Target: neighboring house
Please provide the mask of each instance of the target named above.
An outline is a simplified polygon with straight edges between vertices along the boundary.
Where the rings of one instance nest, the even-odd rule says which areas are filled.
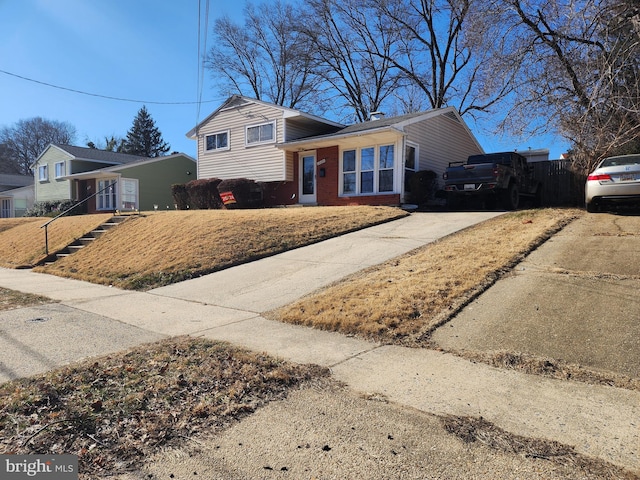
[[[125,211],[163,209],[174,209],[174,202],[171,192],[171,185],[182,183],[195,179],[196,161],[188,155],[180,153],[171,155],[151,158],[74,146],[50,144],[32,166],[35,178],[35,202],[73,200],[86,202],[82,208],[84,212],[90,213],[120,210]]]
[[[470,154],[485,153],[454,107],[387,118],[381,118],[345,127],[334,122],[287,108],[236,95],[231,97],[186,136],[198,140],[198,178],[215,178],[226,179],[244,177],[265,183],[265,204],[270,205],[282,204],[349,205],[355,204],[396,205],[409,201],[409,177],[418,170],[433,170],[439,178],[450,162],[465,160]]]
[[[533,163],[547,161],[549,160],[549,153],[550,153],[549,149],[533,149],[529,148],[528,150],[522,151],[515,151],[526,158],[528,163]]]
[[[34,204],[34,196],[33,177],[29,175],[0,174],[0,218],[20,217]]]

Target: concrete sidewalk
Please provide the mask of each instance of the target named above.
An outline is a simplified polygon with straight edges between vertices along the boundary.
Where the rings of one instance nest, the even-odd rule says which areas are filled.
[[[260,313],[286,304],[351,273],[382,262],[461,229],[499,214],[495,212],[459,212],[455,213],[416,213],[406,218],[189,281],[141,293],[121,290],[19,270],[0,269],[0,287],[45,295],[61,303],[0,313],[0,349],[3,353],[0,380],[29,375],[92,355],[99,355],[171,335],[188,334],[223,340],[299,363],[314,363],[330,367],[334,377],[360,392],[385,395],[389,400],[430,413],[480,416],[506,430],[521,435],[549,439],[575,446],[576,451],[640,472],[640,392],[544,378],[497,369],[433,351],[384,346],[336,334],[273,322],[261,317]]]
[[[0,286],[24,292],[43,295],[61,303],[56,306],[45,306],[0,313],[0,351],[12,353],[1,356],[0,381],[41,372],[72,361],[113,352],[129,346],[167,336],[209,334],[298,361],[332,365],[372,347],[364,342],[349,342],[340,335],[266,321],[258,314],[285,304],[354,272],[397,256],[423,245],[500,214],[496,212],[456,212],[452,213],[416,213],[407,217],[195,279],[142,293],[114,288],[22,270],[0,269]],[[84,324],[71,321],[77,314],[85,320]]]

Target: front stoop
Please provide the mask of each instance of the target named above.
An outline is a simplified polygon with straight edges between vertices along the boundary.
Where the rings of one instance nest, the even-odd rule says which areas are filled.
[[[105,234],[110,230],[125,221],[130,216],[126,215],[115,215],[113,217],[82,237],[77,239],[73,242],[62,249],[50,255],[37,264],[40,265],[48,265],[53,263],[57,260],[73,254],[90,244],[96,239]]]

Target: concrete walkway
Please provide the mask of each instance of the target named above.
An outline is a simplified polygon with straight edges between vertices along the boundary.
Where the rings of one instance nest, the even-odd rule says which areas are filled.
[[[554,440],[576,447],[576,451],[640,472],[640,392],[544,378],[497,369],[433,351],[381,345],[326,332],[269,321],[259,314],[283,305],[354,272],[382,262],[500,213],[492,212],[459,212],[455,213],[416,213],[406,218],[217,273],[144,293],[127,291],[19,270],[0,269],[0,287],[49,296],[60,303],[0,312],[0,381],[40,372],[89,356],[100,355],[168,336],[186,334],[222,340],[301,363],[314,363],[330,367],[335,378],[359,392],[381,394],[394,402],[439,415],[446,414],[480,416],[515,434]]]

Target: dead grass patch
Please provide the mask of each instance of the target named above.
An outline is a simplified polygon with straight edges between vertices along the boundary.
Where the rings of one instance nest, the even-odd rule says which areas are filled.
[[[98,474],[114,475],[139,467],[144,456],[203,432],[215,432],[244,417],[271,400],[284,398],[289,390],[315,378],[327,375],[326,370],[313,366],[296,366],[269,357],[230,347],[224,343],[186,337],[179,337],[135,348],[131,351],[96,359],[28,379],[17,380],[0,385],[0,453],[31,454],[74,454],[79,456],[80,470],[85,478],[93,478]]]
[[[37,305],[40,305],[53,302],[52,300],[46,297],[11,290],[0,287],[0,311]]]
[[[529,438],[510,433],[481,418],[465,417],[451,415],[440,418],[444,429],[467,443],[479,442],[494,450],[521,455],[526,457],[547,460],[555,464],[579,469],[585,474],[584,479],[623,480],[635,480],[639,478],[636,474],[602,460],[591,458],[576,452],[574,448],[551,440]]]
[[[306,245],[362,228],[405,216],[402,210],[389,207],[316,207],[250,210],[210,210],[162,212],[145,214],[130,219],[77,253],[38,270],[47,273],[130,289],[148,289],[196,277],[222,269]]]
[[[37,217],[14,222],[0,222],[0,266],[10,268],[33,265],[45,258],[45,231],[40,227],[52,219],[41,217]],[[87,215],[63,217],[50,224],[48,228],[49,248],[50,253],[63,248],[76,239],[81,237],[112,217],[112,214],[98,214],[94,215]],[[3,225],[14,225],[3,229]]]
[[[543,209],[522,211],[504,215],[457,233],[398,258],[356,274],[328,288],[269,314],[273,318],[286,322],[357,335],[385,343],[393,343],[411,346],[424,346],[431,332],[445,322],[461,308],[487,288],[531,251],[580,214],[578,210]]]
[[[36,217],[20,217],[16,218],[0,218],[0,233],[4,231],[8,230],[17,226],[23,225],[28,223],[41,221],[41,219]]]
[[[528,354],[517,352],[499,351],[495,352],[457,351],[448,351],[448,352],[469,360],[484,363],[496,367],[519,371],[523,373],[540,375],[563,380],[570,380],[599,385],[604,385],[631,390],[640,391],[640,379],[632,378],[612,372],[602,372],[586,368],[580,365],[572,364],[549,358],[543,358]]]

